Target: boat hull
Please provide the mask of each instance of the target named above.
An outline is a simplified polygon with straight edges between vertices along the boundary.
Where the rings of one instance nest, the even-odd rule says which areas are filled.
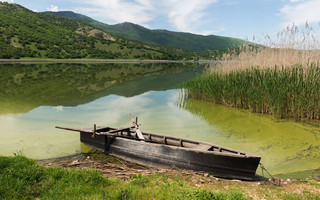
[[[80,132],[80,139],[82,143],[107,154],[114,155],[121,158],[140,164],[153,167],[165,167],[163,168],[174,167],[198,171],[204,171],[218,177],[247,180],[252,180],[255,175],[256,170],[260,161],[260,156],[243,155],[237,154],[233,155],[207,150],[203,150],[153,143],[119,137],[111,137],[104,135],[96,135],[94,138],[89,132]]]

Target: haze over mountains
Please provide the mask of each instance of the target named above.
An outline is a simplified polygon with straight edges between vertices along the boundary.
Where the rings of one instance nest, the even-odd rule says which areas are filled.
[[[84,15],[76,13],[69,11],[62,11],[58,12],[46,12],[46,13],[60,17],[64,17],[87,23],[88,23],[94,26],[112,34],[124,37],[129,39],[134,40],[140,41],[146,44],[153,45],[158,45],[176,48],[186,49],[187,50],[200,52],[201,51],[221,49],[232,48],[236,48],[243,45],[244,41],[239,39],[229,37],[225,37],[212,35],[206,36],[188,33],[180,32],[176,32],[165,30],[151,30],[139,25],[128,22],[113,25],[109,25],[98,21]]]

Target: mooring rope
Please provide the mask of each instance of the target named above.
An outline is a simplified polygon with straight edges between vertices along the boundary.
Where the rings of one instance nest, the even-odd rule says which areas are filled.
[[[264,178],[264,171],[268,172],[267,173],[271,178],[271,182],[276,185],[281,186],[281,181],[278,179],[274,178],[271,174],[264,166],[262,163],[259,163],[260,167],[262,171],[262,175]],[[278,184],[277,181],[277,179],[278,180]]]

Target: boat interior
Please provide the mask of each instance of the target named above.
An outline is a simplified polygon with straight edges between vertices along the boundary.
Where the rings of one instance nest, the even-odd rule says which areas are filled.
[[[230,149],[225,148],[215,145],[199,142],[191,140],[168,136],[157,134],[145,132],[142,132],[143,136],[144,136],[145,140],[142,140],[138,138],[136,129],[133,127],[122,128],[120,129],[108,127],[97,127],[94,131],[93,129],[93,134],[110,136],[111,137],[121,137],[135,140],[139,140],[147,142],[167,145],[187,148],[191,148],[195,150],[208,151],[212,151],[226,153],[231,154],[246,155],[246,153],[245,152],[241,152]]]

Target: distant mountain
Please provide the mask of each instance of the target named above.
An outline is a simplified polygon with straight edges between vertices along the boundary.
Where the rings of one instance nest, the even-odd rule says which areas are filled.
[[[62,17],[71,19],[87,23],[92,23],[96,21],[96,20],[93,19],[87,16],[77,13],[75,13],[71,11],[61,11],[57,12],[48,11],[44,12],[45,13],[53,15],[58,17]]]
[[[61,12],[45,12],[52,15],[74,19],[79,21],[88,23],[96,27],[115,35],[121,36],[129,39],[134,40],[140,41],[146,44],[153,45],[159,45],[168,47],[186,49],[192,51],[201,51],[222,49],[233,48],[237,48],[245,43],[245,41],[238,39],[229,37],[225,37],[213,35],[206,36],[188,33],[180,32],[176,32],[165,30],[151,30],[139,25],[127,22],[113,25],[108,25],[83,15],[69,11],[65,11]]]
[[[87,23],[72,20],[72,13],[69,13],[69,18],[58,17],[44,13],[39,13],[33,12],[17,4],[4,3],[0,2],[0,58],[53,58],[57,59],[80,58],[126,59],[154,59],[173,60],[192,59],[195,53],[176,49],[150,46],[134,41],[115,36]],[[73,16],[84,21],[88,18],[77,14]]]

